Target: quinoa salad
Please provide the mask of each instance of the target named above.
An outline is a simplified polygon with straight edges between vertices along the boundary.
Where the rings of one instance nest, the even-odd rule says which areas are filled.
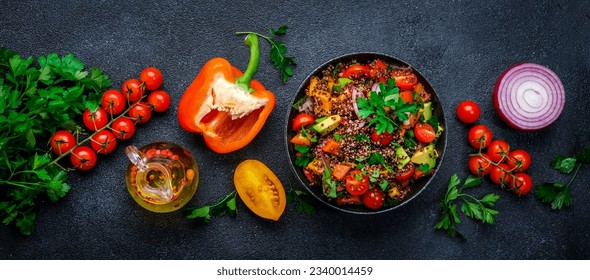
[[[312,76],[305,91],[306,95],[292,106],[299,112],[289,122],[292,133],[290,140],[295,152],[295,165],[301,169],[310,186],[320,188],[324,197],[339,206],[360,205],[372,210],[378,210],[396,205],[407,198],[416,182],[432,174],[439,156],[435,146],[443,130],[433,111],[432,97],[419,80],[412,68],[392,65],[377,59],[364,64],[353,61],[330,65],[317,76]]]

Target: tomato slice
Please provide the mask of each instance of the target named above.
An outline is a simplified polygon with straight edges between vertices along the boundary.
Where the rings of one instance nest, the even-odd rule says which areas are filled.
[[[371,137],[372,141],[379,144],[383,146],[390,144],[393,139],[393,134],[389,133],[390,132],[385,131],[381,134],[379,134],[378,135],[377,130],[373,130]]]
[[[396,180],[401,181],[407,180],[413,177],[415,170],[414,164],[410,163],[411,164],[406,164],[403,169],[399,170],[400,171],[396,173],[395,178]]]
[[[408,91],[403,91],[400,93],[400,97],[403,99],[404,103],[409,103],[413,102],[414,96],[412,91],[406,90]]]
[[[247,207],[257,215],[263,218],[277,221],[284,212],[286,204],[286,196],[285,191],[280,181],[274,173],[268,167],[258,160],[246,160],[239,164],[234,173],[234,183],[238,194]]]
[[[384,73],[387,69],[387,65],[382,61],[378,59],[377,58],[374,63],[370,70],[370,76],[373,78],[383,75]],[[385,80],[385,78],[382,79]]]
[[[394,77],[396,82],[396,86],[400,88],[400,90],[412,90],[414,86],[418,83],[418,79],[416,75],[415,74],[412,74],[408,75],[398,76]]]
[[[352,170],[349,175],[346,176],[346,182],[345,186],[347,191],[353,196],[358,196],[363,194],[368,191],[369,185],[369,181],[368,176],[363,174],[360,170]]]
[[[429,143],[435,140],[436,134],[432,126],[426,123],[419,123],[414,126],[414,133],[417,139],[418,140],[423,143]]]
[[[306,126],[314,123],[315,121],[315,119],[310,115],[305,113],[301,113],[295,117],[293,121],[292,128],[295,131],[299,130],[304,126]]]
[[[345,69],[342,73],[342,77],[345,78],[349,78],[355,76],[369,76],[370,72],[370,67],[366,65],[355,64]]]

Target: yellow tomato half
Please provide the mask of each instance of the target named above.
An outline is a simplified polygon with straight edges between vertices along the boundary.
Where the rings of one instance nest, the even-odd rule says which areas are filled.
[[[277,177],[268,167],[258,160],[246,160],[239,164],[234,173],[234,183],[238,194],[247,207],[260,217],[277,221],[283,213],[286,206],[286,196],[285,191],[281,183]]]

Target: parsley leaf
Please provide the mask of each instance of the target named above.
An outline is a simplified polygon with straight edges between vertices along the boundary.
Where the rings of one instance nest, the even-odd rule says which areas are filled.
[[[316,213],[315,200],[306,192],[301,191],[295,189],[291,187],[287,193],[287,203],[296,203],[296,212],[299,214],[307,214],[312,215]]]
[[[558,155],[551,161],[550,165],[553,169],[558,171],[564,174],[568,174],[572,172],[575,166],[576,162],[577,161],[575,157],[566,157]]]
[[[207,223],[211,220],[212,216],[219,216],[227,214],[230,216],[234,217],[237,215],[236,198],[236,191],[234,190],[224,197],[219,200],[213,205],[207,205],[195,208],[188,208],[185,212],[185,216],[189,219],[195,219]]]

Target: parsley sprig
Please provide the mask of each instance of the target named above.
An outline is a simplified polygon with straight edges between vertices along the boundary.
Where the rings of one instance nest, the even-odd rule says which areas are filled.
[[[236,191],[234,190],[224,197],[220,199],[215,203],[211,205],[205,205],[200,207],[194,208],[188,208],[185,212],[185,216],[189,219],[193,219],[201,221],[207,223],[211,220],[212,216],[219,216],[227,214],[232,217],[235,217],[237,214],[236,199]]]
[[[279,69],[281,72],[282,81],[285,83],[289,78],[293,76],[294,72],[293,67],[296,65],[294,57],[286,56],[287,48],[286,44],[284,42],[274,39],[270,36],[266,36],[256,32],[236,32],[237,35],[244,35],[253,34],[259,37],[264,39],[270,43],[271,47],[269,55],[270,59],[273,64],[275,68]],[[277,30],[271,28],[269,31],[272,35],[277,36],[281,36],[285,35],[288,28],[286,25],[281,25]]]
[[[559,210],[563,208],[563,206],[570,206],[572,203],[571,196],[569,190],[578,174],[579,171],[584,164],[590,164],[590,147],[587,147],[586,149],[572,157],[567,157],[559,155],[555,156],[551,163],[552,168],[564,174],[571,174],[573,171],[573,175],[567,184],[555,183],[544,183],[536,186],[535,196],[544,203],[550,204],[553,210]]]
[[[449,182],[446,194],[440,205],[442,216],[438,223],[435,226],[436,229],[441,229],[446,231],[447,235],[452,236],[457,236],[465,240],[465,237],[456,229],[456,225],[461,222],[457,211],[458,203],[455,201],[460,198],[462,203],[460,210],[467,217],[483,223],[494,224],[494,218],[499,212],[493,208],[500,196],[492,193],[486,195],[480,199],[464,192],[465,189],[472,188],[480,185],[482,179],[478,177],[470,175],[460,188],[461,182],[457,174],[453,174]]]

